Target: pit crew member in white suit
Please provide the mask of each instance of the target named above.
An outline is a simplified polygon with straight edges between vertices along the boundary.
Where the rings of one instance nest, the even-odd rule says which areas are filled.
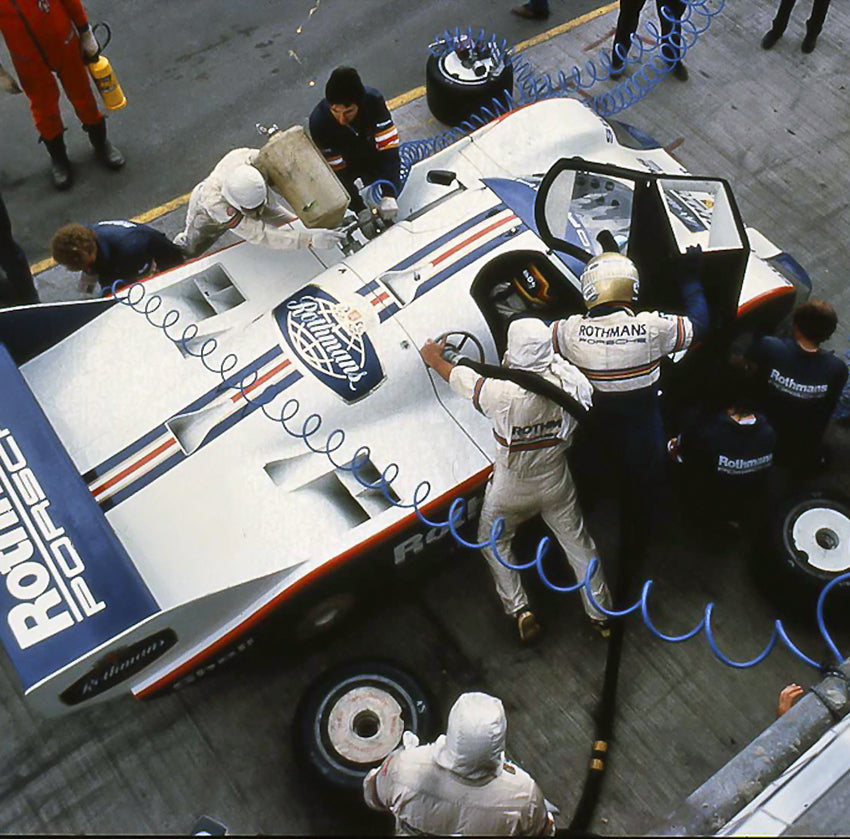
[[[419,745],[416,737],[409,732],[404,733],[404,747],[393,752],[363,779],[364,800],[371,809],[391,812],[396,819],[396,835],[509,836],[553,836],[555,825],[540,787],[523,769],[505,759],[504,754],[507,724],[502,701],[484,693],[465,693],[458,698],[450,711],[446,733],[431,744]]]
[[[444,345],[428,341],[421,351],[423,360],[448,382],[457,394],[472,400],[474,407],[491,421],[496,445],[495,467],[487,487],[479,521],[478,542],[486,542],[498,517],[504,519],[504,530],[495,543],[500,556],[509,564],[518,564],[510,546],[518,526],[538,513],[553,531],[579,581],[585,577],[590,559],[599,555],[584,523],[565,455],[577,421],[551,399],[508,381],[482,377],[468,367],[453,365],[442,356]],[[536,373],[576,399],[585,409],[591,405],[592,388],[584,376],[572,365],[553,356],[549,329],[542,321],[528,318],[510,323],[503,365]],[[541,631],[517,572],[502,565],[489,547],[484,553],[506,614],[515,617],[521,642],[533,641]],[[594,598],[604,607],[611,609],[610,599],[601,566],[598,562],[591,583]],[[592,606],[583,587],[581,593],[586,613],[603,634],[608,634],[605,615]]]
[[[258,154],[258,149],[238,148],[227,153],[208,176],[193,189],[188,206],[184,230],[174,238],[174,243],[189,257],[199,256],[229,229],[246,241],[278,249],[292,249],[310,247],[322,249],[330,248],[344,241],[344,233],[325,229],[295,229],[283,226],[297,220],[296,216],[288,212],[273,196],[263,175],[253,164]]]
[[[702,251],[698,248],[688,248],[687,268],[679,285],[686,315],[633,311],[639,290],[639,277],[636,265],[626,256],[609,251],[591,258],[581,275],[581,288],[588,312],[556,321],[551,328],[554,352],[579,368],[594,387],[593,405],[588,423],[594,456],[590,459],[596,471],[605,475],[611,486],[624,491],[624,504],[630,508],[624,516],[632,525],[640,547],[648,540],[652,508],[663,508],[665,441],[658,391],[661,359],[685,349],[708,332],[709,321],[707,304],[699,278]]]

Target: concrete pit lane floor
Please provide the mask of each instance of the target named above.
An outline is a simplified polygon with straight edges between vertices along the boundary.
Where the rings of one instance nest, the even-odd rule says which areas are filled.
[[[305,650],[281,648],[272,637],[222,672],[147,704],[124,699],[58,720],[39,719],[24,705],[11,665],[2,657],[0,689],[4,736],[0,788],[0,830],[9,833],[188,833],[200,814],[212,815],[235,832],[334,835],[387,830],[387,821],[352,804],[341,804],[305,774],[291,746],[290,726],[297,701],[309,683],[330,666],[360,656],[391,658],[417,675],[433,692],[444,714],[462,690],[483,690],[501,697],[508,713],[508,749],[562,809],[559,826],[565,826],[578,799],[593,735],[591,719],[603,675],[605,642],[588,627],[575,595],[553,595],[532,579],[528,586],[546,634],[537,646],[521,649],[499,607],[483,562],[473,553],[457,553],[436,564],[415,586],[389,585],[375,594],[341,632]],[[692,77],[685,85],[671,78],[621,117],[676,148],[676,154],[690,171],[729,178],[746,221],[796,257],[812,275],[817,294],[833,302],[843,323],[831,345],[843,353],[850,320],[850,286],[845,282],[848,175],[846,49],[850,39],[850,9],[834,2],[815,53],[800,54],[805,9],[798,11],[784,38],[768,53],[757,46],[775,11],[773,0],[729,5],[686,61]],[[793,680],[807,687],[820,679],[816,672],[779,649],[756,669],[738,671],[719,664],[702,638],[674,646],[655,640],[631,618],[620,678],[618,716],[603,793],[591,830],[610,836],[645,832],[772,722],[779,689]],[[646,562],[645,575],[656,580],[651,612],[659,627],[672,635],[695,625],[707,601],[714,601],[717,640],[732,658],[747,659],[761,650],[779,613],[751,584],[747,546],[734,536],[717,544],[696,538],[681,511],[672,508],[668,537]],[[588,57],[587,46],[608,42],[616,15],[610,11],[527,49],[526,56],[541,71],[564,69]],[[848,491],[850,452],[846,429],[834,427],[828,435],[833,454],[828,481]],[[418,98],[395,112],[403,136],[424,136],[440,130]],[[600,505],[588,518],[605,560],[614,555],[612,508]],[[813,630],[788,622],[791,637],[817,660],[824,650]],[[39,287],[57,298],[68,277],[55,270],[39,277]],[[156,222],[176,230],[181,212]],[[201,169],[227,147],[222,141]],[[383,86],[378,71],[369,80]],[[247,122],[265,117],[251,112]]]

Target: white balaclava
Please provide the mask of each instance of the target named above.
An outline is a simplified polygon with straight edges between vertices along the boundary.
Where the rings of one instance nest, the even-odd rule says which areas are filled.
[[[533,318],[523,318],[510,323],[507,335],[507,349],[503,359],[506,366],[541,373],[548,369],[553,357],[551,329],[541,321]]]
[[[470,780],[479,780],[496,776],[501,771],[506,735],[507,721],[501,700],[483,693],[473,692],[461,694],[450,711],[446,734],[437,739],[436,761],[440,766]]]

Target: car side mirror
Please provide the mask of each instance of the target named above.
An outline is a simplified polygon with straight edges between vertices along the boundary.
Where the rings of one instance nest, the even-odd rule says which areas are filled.
[[[446,170],[429,170],[426,176],[427,183],[449,186],[456,178],[456,173]]]

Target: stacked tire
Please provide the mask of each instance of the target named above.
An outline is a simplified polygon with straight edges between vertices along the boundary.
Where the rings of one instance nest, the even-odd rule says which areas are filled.
[[[448,125],[455,126],[481,114],[484,107],[494,112],[494,98],[504,106],[508,103],[513,91],[513,66],[509,55],[501,53],[494,48],[477,55],[461,48],[456,48],[439,55],[430,54],[426,67],[426,95],[428,107],[435,118]]]

